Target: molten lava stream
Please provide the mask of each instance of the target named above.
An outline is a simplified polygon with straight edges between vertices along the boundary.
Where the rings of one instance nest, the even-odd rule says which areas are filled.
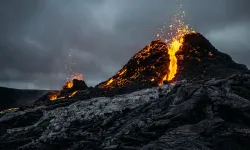
[[[176,53],[180,48],[182,44],[183,39],[177,40],[178,39],[174,39],[174,40],[170,45],[168,50],[169,58],[170,56],[169,72],[167,80],[170,81],[174,78],[177,72],[177,58],[175,54],[176,54]]]
[[[159,86],[163,85],[163,82],[166,81],[171,81],[175,76],[176,75],[178,66],[177,65],[178,61],[176,56],[176,52],[180,49],[183,42],[183,38],[180,38],[179,40],[176,38],[174,38],[172,42],[170,44],[168,48],[168,53],[170,61],[169,63],[168,72],[158,84]]]
[[[170,33],[169,31],[168,35],[171,35],[170,39],[167,39],[166,42],[171,41],[168,48],[168,53],[170,61],[169,63],[168,72],[163,78],[159,85],[160,86],[162,85],[164,81],[172,81],[174,78],[178,70],[178,60],[176,56],[176,52],[180,50],[182,45],[184,42],[184,36],[187,34],[191,33],[195,33],[195,31],[190,28],[189,29],[189,25],[186,25],[183,20],[184,16],[185,18],[185,13],[184,11],[180,11],[173,19],[173,23],[170,26]],[[181,6],[180,9],[182,6],[181,4]]]
[[[68,96],[70,98],[74,96],[78,91],[75,91]]]

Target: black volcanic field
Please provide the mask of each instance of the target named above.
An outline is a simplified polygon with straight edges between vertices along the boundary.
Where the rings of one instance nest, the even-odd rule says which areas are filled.
[[[16,89],[10,88],[0,87],[0,110],[1,110],[9,108],[24,106],[28,105],[32,105],[36,99],[40,97],[50,91],[46,90],[32,90],[20,89]]]

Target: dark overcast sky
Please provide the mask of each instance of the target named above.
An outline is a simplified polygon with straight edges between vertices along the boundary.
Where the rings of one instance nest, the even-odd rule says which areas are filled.
[[[150,42],[159,29],[164,23],[168,24],[170,19],[176,12],[179,7],[180,2],[176,0],[0,0],[0,86],[20,88],[59,89],[63,84],[66,78],[68,72],[64,68],[69,62],[76,61],[76,65],[72,65],[73,71],[82,72],[88,85],[94,85],[109,78],[115,73],[137,52]],[[250,8],[250,0],[180,0],[187,15],[186,22],[192,26],[196,31],[201,33],[210,40],[217,49],[223,52],[230,54],[236,62],[243,63],[250,67]],[[72,53],[71,58],[68,53]]]

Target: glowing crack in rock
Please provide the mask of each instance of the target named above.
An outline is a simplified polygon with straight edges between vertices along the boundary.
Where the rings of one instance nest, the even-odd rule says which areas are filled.
[[[7,111],[10,111],[19,110],[19,108],[8,108],[8,109],[1,111],[0,110],[0,114],[2,114]]]

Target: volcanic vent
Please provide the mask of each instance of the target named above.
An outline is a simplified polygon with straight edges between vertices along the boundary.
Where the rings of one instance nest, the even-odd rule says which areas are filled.
[[[161,85],[165,81],[174,81],[186,79],[187,80],[194,80],[198,79],[201,80],[209,78],[218,77],[226,77],[231,74],[249,70],[245,65],[238,64],[233,61],[229,55],[219,52],[205,37],[198,33],[189,33],[179,38],[179,42],[175,43],[176,40],[169,45],[164,42],[160,40],[155,40],[153,41],[130,59],[126,65],[112,77],[108,80],[99,84],[98,87],[101,88],[114,88],[128,86],[135,84],[145,85],[146,84]]]
[[[78,73],[75,73],[71,75],[71,76],[66,82],[60,91],[51,92],[38,99],[37,101],[43,101],[48,100],[48,99],[52,101],[61,99],[70,98],[74,96],[79,90],[83,90],[89,88],[83,80],[83,75]]]

